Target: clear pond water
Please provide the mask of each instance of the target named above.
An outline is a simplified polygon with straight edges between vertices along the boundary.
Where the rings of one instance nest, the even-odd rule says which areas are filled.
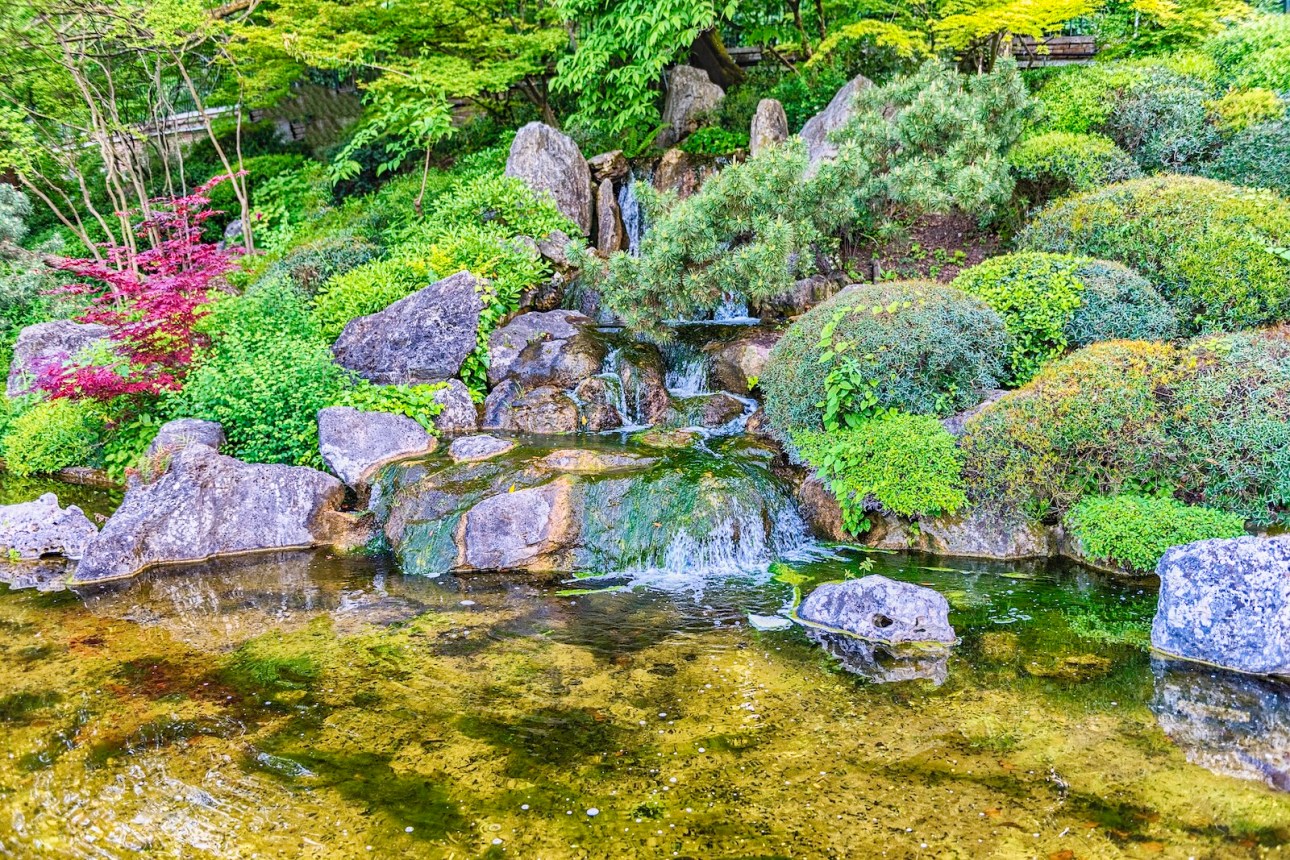
[[[648,586],[584,592],[623,583],[550,580],[528,574],[429,578],[400,575],[389,561],[296,553],[210,565],[77,592],[0,589],[0,856],[23,858],[448,858],[1277,857],[1290,855],[1290,794],[1276,788],[1290,745],[1290,694],[1284,687],[1156,662],[1140,644],[1153,599],[1151,584],[1120,587],[1061,566],[1008,566],[856,553],[678,591]],[[774,614],[818,581],[859,573],[866,558],[877,572],[934,586],[949,596],[962,640],[946,660],[903,661],[844,642],[818,642],[803,628],[761,633],[749,627],[748,613]]]

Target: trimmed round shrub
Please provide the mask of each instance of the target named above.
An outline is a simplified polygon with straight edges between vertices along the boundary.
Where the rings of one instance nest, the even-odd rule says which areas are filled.
[[[101,408],[92,401],[75,401],[61,398],[37,403],[10,422],[0,445],[3,449],[6,469],[18,477],[55,472],[65,467],[90,465],[97,461],[104,427],[104,416]]]
[[[1290,92],[1290,17],[1278,14],[1258,16],[1241,26],[1225,30],[1207,41],[1203,49],[1214,61],[1220,72],[1220,80],[1224,85],[1243,88],[1259,87],[1279,92]]]
[[[1221,130],[1231,132],[1239,132],[1253,126],[1282,119],[1286,112],[1286,104],[1273,92],[1259,87],[1248,90],[1232,90],[1209,105]]]
[[[307,294],[313,294],[331,278],[367,263],[378,255],[379,249],[371,243],[345,232],[331,234],[296,247],[281,259],[269,265],[261,275],[261,280],[271,280],[283,277],[289,278],[295,287]]]
[[[1202,170],[1207,176],[1240,185],[1269,189],[1283,195],[1290,195],[1290,121],[1282,120],[1250,127],[1236,134],[1220,151],[1217,157]]]
[[[1056,73],[1035,93],[1040,107],[1039,127],[1047,131],[1085,134],[1101,131],[1122,92],[1142,77],[1146,70],[1142,67],[1123,64],[1098,64],[1084,67],[1070,66]]]
[[[1064,520],[1067,531],[1079,540],[1083,553],[1093,561],[1142,574],[1153,573],[1165,551],[1171,547],[1208,539],[1238,537],[1246,533],[1241,516],[1210,508],[1186,505],[1171,498],[1155,498],[1125,494],[1111,497],[1091,496],[1083,499],[1069,511]]]
[[[1161,68],[1151,68],[1131,84],[1114,104],[1101,129],[1134,158],[1143,169],[1149,172],[1170,171],[1181,172],[1205,159],[1219,143],[1219,133],[1210,120],[1210,90],[1199,80]]]
[[[1001,375],[1006,336],[1002,320],[982,302],[943,285],[921,282],[855,285],[797,319],[773,350],[760,380],[769,425],[786,440],[795,432],[825,430],[829,414],[842,426],[852,426],[892,408],[915,414],[948,415],[979,403],[983,391],[997,387]]]
[[[1134,180],[1056,202],[1040,212],[1017,238],[1021,249],[1075,254],[1121,262],[1150,279],[1174,308],[1185,331],[1234,331],[1285,319],[1290,315],[1290,261],[1271,250],[1290,246],[1290,202],[1272,193],[1195,177],[1165,176]]]
[[[1063,132],[1051,132],[1022,140],[1009,154],[1009,160],[1021,191],[1033,204],[1074,192],[1090,190],[1097,187],[1139,177],[1141,171],[1131,157],[1108,138],[1101,135]]]
[[[1171,308],[1146,279],[1120,264],[1065,255],[1036,252],[1023,252],[994,257],[961,273],[952,286],[982,299],[1002,317],[1008,332],[1008,381],[1014,385],[1024,384],[1046,363],[1069,350],[1103,340],[1124,339],[1158,340],[1174,337],[1178,327]]]

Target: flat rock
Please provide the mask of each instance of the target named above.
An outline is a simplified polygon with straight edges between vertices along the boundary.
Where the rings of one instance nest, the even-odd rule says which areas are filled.
[[[1152,627],[1152,646],[1158,651],[1177,657],[1208,663],[1246,673],[1290,676],[1290,535],[1270,538],[1247,537],[1201,541],[1168,549],[1156,568],[1161,584],[1158,607]]]
[[[473,507],[463,517],[458,531],[459,567],[476,571],[513,569],[544,570],[560,569],[552,556],[569,543],[569,535],[577,530],[572,504],[572,486],[567,479],[558,479],[548,484],[489,497]]]
[[[724,90],[718,85],[713,83],[705,71],[686,65],[678,65],[668,72],[667,90],[662,119],[666,127],[659,135],[658,142],[660,146],[669,146],[678,142],[696,129],[702,116],[716,108],[724,97]]]
[[[79,353],[96,344],[107,342],[111,330],[106,326],[98,324],[83,324],[68,320],[58,320],[27,326],[22,329],[15,343],[7,381],[6,393],[11,399],[27,392],[35,376],[45,365],[70,363]]]
[[[461,437],[456,439],[449,445],[448,452],[453,461],[458,463],[482,461],[501,455],[515,448],[517,444],[514,440],[502,439],[485,434]]]
[[[954,644],[956,635],[948,620],[949,603],[942,595],[931,589],[877,575],[870,575],[863,578],[819,585],[798,607],[798,616],[805,621],[873,641],[890,644],[925,643]]]
[[[434,398],[442,407],[440,413],[432,419],[437,432],[445,434],[473,433],[479,426],[478,410],[467,386],[458,379],[446,380],[445,386],[434,394]]]
[[[837,156],[838,146],[829,139],[830,134],[845,125],[856,113],[855,101],[860,92],[874,86],[873,82],[861,75],[854,78],[841,88],[825,108],[806,122],[799,135],[806,143],[810,163],[813,167],[825,160],[830,160]]]
[[[99,531],[78,506],[72,505],[61,509],[55,493],[45,493],[34,501],[10,505],[0,506],[0,553],[23,560],[35,560],[48,556],[60,556],[73,559],[80,559],[86,547]]]
[[[356,489],[365,486],[372,473],[382,465],[404,458],[434,452],[438,441],[416,421],[406,416],[380,412],[361,411],[351,407],[338,406],[324,408],[318,412],[319,451],[325,464],[347,485]]]
[[[777,99],[765,98],[759,102],[752,120],[750,130],[749,155],[753,157],[773,146],[787,140],[789,136],[788,120],[782,104]]]
[[[614,473],[628,473],[643,470],[656,464],[659,459],[630,453],[618,453],[588,449],[562,449],[551,452],[538,462],[541,467],[549,470],[582,475],[596,475]]]
[[[421,384],[441,381],[457,375],[465,358],[474,351],[480,313],[483,307],[479,294],[483,282],[464,270],[391,304],[384,311],[350,320],[332,348],[337,363],[372,382],[380,384]]]
[[[219,452],[226,441],[225,433],[222,425],[218,422],[187,418],[182,418],[169,421],[162,425],[146,450],[146,457],[151,458],[167,453],[171,453],[193,444],[205,445]]]
[[[605,347],[594,333],[594,321],[577,311],[556,310],[522,314],[492,334],[489,340],[490,365],[488,375],[490,385],[495,386],[506,380],[514,380],[526,389],[549,385],[570,389],[583,379],[599,374],[606,352]]]
[[[536,194],[549,194],[560,211],[580,228],[584,235],[590,235],[592,224],[592,191],[590,170],[576,143],[572,139],[553,128],[540,122],[531,122],[519,129],[511,146],[505,169],[505,175],[522,179]]]
[[[75,582],[89,582],[128,577],[155,565],[195,562],[221,555],[362,541],[351,530],[350,519],[338,512],[345,493],[340,480],[311,468],[245,463],[219,453],[204,445],[193,445],[176,452],[167,471],[152,483],[136,482],[125,494],[122,504],[86,548],[75,573]]]

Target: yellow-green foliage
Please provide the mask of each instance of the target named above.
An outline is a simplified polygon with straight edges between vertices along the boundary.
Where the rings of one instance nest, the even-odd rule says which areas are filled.
[[[1079,539],[1084,554],[1095,561],[1122,567],[1137,573],[1152,573],[1163,555],[1170,547],[1213,538],[1233,538],[1245,534],[1244,523],[1240,516],[1205,507],[1185,505],[1171,498],[1156,498],[1126,494],[1112,497],[1090,496],[1080,501],[1066,516],[1064,522],[1069,532]]]
[[[381,311],[394,302],[430,284],[436,278],[427,261],[413,257],[398,257],[393,259],[375,260],[331,278],[319,291],[314,300],[313,313],[320,332],[328,341],[334,341],[352,319]]]
[[[1248,90],[1234,90],[1227,93],[1221,98],[1209,103],[1210,110],[1215,116],[1220,127],[1229,131],[1238,132],[1255,125],[1279,119],[1285,115],[1286,109],[1285,103],[1272,91],[1261,88],[1253,88]]]
[[[415,420],[431,433],[435,432],[433,420],[442,410],[443,406],[437,399],[438,393],[447,387],[445,383],[414,385],[376,385],[360,380],[352,387],[344,391],[337,400],[335,405],[353,407],[362,411],[379,412],[403,415]]]
[[[39,402],[11,421],[1,443],[7,470],[20,477],[55,472],[65,467],[91,465],[98,456],[104,424],[103,410],[90,400],[77,401],[61,398]]]
[[[1108,138],[1097,134],[1081,134],[1066,132],[1050,132],[1025,139],[1016,145],[1009,154],[1009,160],[1020,189],[1032,204],[1074,192],[1090,190],[1099,186],[1139,177],[1142,172],[1128,154]]]

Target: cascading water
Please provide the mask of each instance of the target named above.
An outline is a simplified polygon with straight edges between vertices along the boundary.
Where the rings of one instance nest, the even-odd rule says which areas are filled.
[[[640,244],[646,228],[644,213],[634,185],[639,181],[650,182],[653,178],[647,173],[639,177],[634,170],[619,191],[618,202],[625,233],[628,253],[633,256],[638,256],[640,252]]]
[[[738,324],[747,324],[759,321],[752,317],[751,318],[746,300],[731,294],[724,294],[720,305],[714,310],[712,320],[717,323]]]
[[[678,344],[665,350],[667,369],[665,384],[670,394],[676,397],[692,397],[709,393],[709,359],[703,352],[687,344]]]
[[[604,382],[612,398],[612,403],[622,420],[623,425],[609,432],[620,433],[641,429],[649,425],[642,418],[643,409],[641,405],[639,387],[634,391],[632,397],[628,396],[627,387],[624,383],[622,373],[623,358],[621,348],[615,347],[608,352],[603,362],[599,376]]]

